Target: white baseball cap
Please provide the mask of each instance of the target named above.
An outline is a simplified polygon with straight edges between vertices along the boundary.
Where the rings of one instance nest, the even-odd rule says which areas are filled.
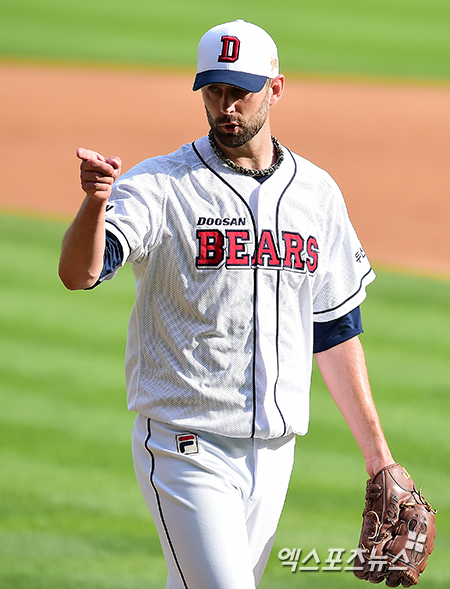
[[[206,32],[199,42],[197,72],[193,87],[194,92],[208,84],[226,84],[238,87],[251,92],[257,92],[261,91],[268,78],[275,78],[279,73],[279,64],[276,44],[267,32],[257,25],[239,19],[235,21],[218,25]]]

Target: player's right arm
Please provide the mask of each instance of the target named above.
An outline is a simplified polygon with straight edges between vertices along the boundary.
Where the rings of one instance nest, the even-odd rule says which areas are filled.
[[[71,290],[78,290],[91,287],[97,282],[103,267],[103,257],[105,246],[105,217],[106,205],[111,192],[112,183],[120,176],[121,166],[121,159],[116,157],[107,159],[96,152],[80,148],[77,152],[77,156],[81,159],[80,174],[81,184],[86,196],[74,220],[65,234],[63,241],[59,267],[59,276],[66,287]]]

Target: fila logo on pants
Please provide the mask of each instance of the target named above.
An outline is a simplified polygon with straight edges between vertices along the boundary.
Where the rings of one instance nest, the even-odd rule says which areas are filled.
[[[195,454],[199,452],[198,445],[198,440],[196,435],[192,434],[180,434],[175,436],[176,439],[177,451],[182,454]]]

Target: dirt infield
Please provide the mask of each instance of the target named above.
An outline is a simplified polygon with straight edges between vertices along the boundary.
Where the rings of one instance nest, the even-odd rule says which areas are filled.
[[[371,84],[359,82],[332,82],[290,79],[281,103],[272,110],[273,131],[283,144],[328,170],[343,189],[352,220],[373,263],[450,277],[450,242],[448,235],[450,205],[448,181],[450,122],[450,88]],[[192,75],[165,75],[155,72],[127,72],[36,67],[0,64],[0,83],[2,97],[0,113],[0,160],[1,171],[0,206],[1,210],[45,214],[67,218],[74,216],[82,197],[78,184],[78,163],[74,153],[79,145],[110,155],[121,155],[125,170],[146,157],[169,152],[207,132],[201,97],[191,91]]]

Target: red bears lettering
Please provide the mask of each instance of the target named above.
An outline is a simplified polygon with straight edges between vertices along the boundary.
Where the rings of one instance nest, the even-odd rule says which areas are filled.
[[[259,241],[254,249],[252,236],[249,230],[244,229],[228,230],[224,233],[218,229],[197,229],[198,253],[196,264],[198,268],[219,268],[225,263],[227,268],[240,268],[261,267],[277,269],[284,268],[300,272],[307,271],[311,274],[315,273],[318,267],[319,259],[319,249],[317,239],[311,235],[306,242],[300,234],[286,231],[282,233],[284,245],[284,256],[278,251],[277,242],[271,230],[262,230]]]
[[[272,232],[268,230],[262,230],[261,236],[253,261],[253,265],[257,266],[278,267],[282,264],[273,238]]]
[[[217,230],[197,230],[197,238],[199,241],[199,254],[196,260],[197,267],[216,267],[220,266],[224,258],[224,237],[221,231]]]
[[[228,241],[228,246],[227,267],[234,267],[239,266],[250,267],[250,256],[247,252],[247,248],[246,244],[251,242],[249,230],[227,230],[226,234]]]
[[[286,251],[283,265],[286,268],[290,268],[300,270],[304,270],[304,262],[301,258],[301,254],[304,248],[304,240],[298,233],[284,232],[283,231],[282,235],[285,242]]]
[[[313,273],[317,270],[318,264],[318,255],[319,251],[318,244],[316,238],[309,236],[307,243],[307,252],[309,257],[307,261],[307,265],[309,273]]]

